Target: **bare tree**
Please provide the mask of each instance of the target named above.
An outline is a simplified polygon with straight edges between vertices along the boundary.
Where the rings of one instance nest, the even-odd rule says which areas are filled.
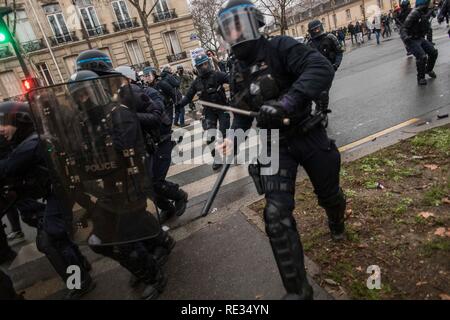
[[[149,5],[150,0],[128,0],[130,4],[134,6],[138,12],[139,17],[143,28],[147,44],[148,44],[150,52],[150,56],[155,67],[159,69],[159,64],[153,46],[151,39],[150,30],[148,20],[149,17],[154,10],[159,1],[160,0],[156,0],[153,6]]]
[[[275,23],[279,25],[281,34],[284,35],[288,29],[288,18],[297,10],[301,8],[306,8],[306,2],[309,0],[257,0],[257,3],[261,10],[275,19]]]
[[[191,12],[195,29],[197,30],[198,36],[202,46],[203,47],[217,52],[220,46],[217,35],[215,31],[215,27],[216,15],[221,5],[225,1],[221,0],[191,0],[190,6],[191,8]]]

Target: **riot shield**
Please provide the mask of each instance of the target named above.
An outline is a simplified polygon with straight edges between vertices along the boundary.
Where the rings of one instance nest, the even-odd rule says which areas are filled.
[[[140,126],[132,106],[124,105],[124,101],[131,101],[125,97],[132,93],[127,79],[121,76],[110,76],[34,89],[27,96],[40,140],[47,157],[49,169],[52,176],[53,190],[72,216],[73,225],[72,232],[74,240],[79,244],[100,245],[120,244],[152,238],[159,234],[160,227],[154,215],[156,208],[148,199],[152,191],[150,167]]]

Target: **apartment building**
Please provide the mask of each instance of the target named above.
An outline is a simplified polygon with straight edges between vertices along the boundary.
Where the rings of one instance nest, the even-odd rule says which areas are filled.
[[[20,44],[27,64],[46,85],[66,82],[75,69],[75,59],[80,52],[89,48],[88,40],[92,47],[104,51],[110,55],[115,66],[124,65],[131,65],[138,69],[151,65],[150,51],[138,13],[128,0],[16,0],[16,11],[8,16],[11,27],[15,24],[15,37]],[[200,46],[196,36],[187,0],[147,0],[149,9],[156,3],[154,10],[148,18],[151,40],[159,65],[190,65],[189,51]],[[24,75],[10,45],[0,45],[0,100],[11,98],[22,94],[22,82]]]
[[[296,11],[296,7],[290,9],[290,13],[287,20],[288,29],[285,34],[295,37],[304,36],[308,33],[308,23],[313,20],[318,19],[322,22],[326,31],[330,31],[342,27],[346,27],[350,22],[363,21],[364,19],[369,19],[378,13],[386,13],[393,9],[398,2],[394,0],[311,0],[311,4],[306,6],[299,6]],[[279,25],[273,24],[266,29],[267,34],[274,35],[280,34]],[[414,1],[410,2],[414,5]]]

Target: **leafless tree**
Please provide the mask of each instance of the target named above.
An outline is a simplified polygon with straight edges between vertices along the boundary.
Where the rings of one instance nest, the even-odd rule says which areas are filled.
[[[150,4],[151,0],[128,0],[130,4],[134,6],[138,12],[139,17],[143,28],[147,44],[149,47],[150,52],[150,56],[155,67],[159,69],[159,64],[152,44],[148,19],[154,10],[159,1],[159,0],[155,1],[153,5]]]
[[[257,0],[256,2],[262,11],[271,16],[275,19],[275,23],[279,25],[281,34],[284,35],[288,29],[288,18],[295,12],[299,9],[308,7],[308,2],[312,0]]]
[[[215,31],[215,27],[216,15],[221,5],[225,1],[221,0],[191,0],[190,4],[191,12],[193,19],[194,26],[202,46],[203,47],[217,52],[220,46],[220,44],[218,40],[218,36]]]

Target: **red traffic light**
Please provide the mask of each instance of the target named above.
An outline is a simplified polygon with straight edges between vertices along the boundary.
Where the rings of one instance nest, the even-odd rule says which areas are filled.
[[[38,82],[36,78],[29,78],[22,80],[22,86],[24,93],[28,93],[30,90],[35,88],[38,86]]]

